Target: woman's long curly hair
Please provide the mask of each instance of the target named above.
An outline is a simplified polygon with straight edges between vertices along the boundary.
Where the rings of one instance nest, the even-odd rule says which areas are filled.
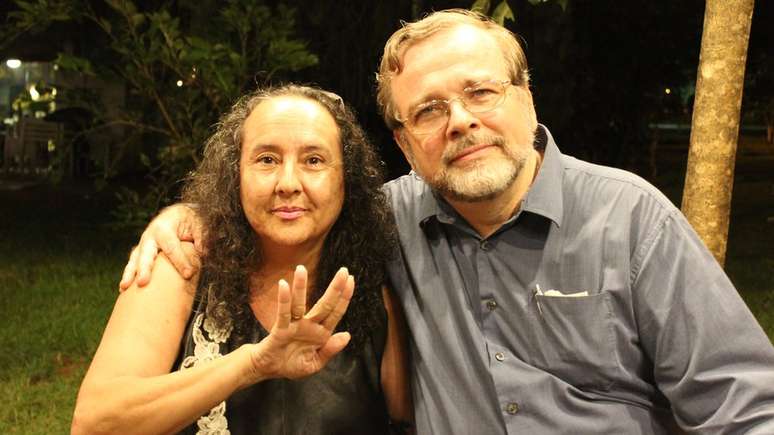
[[[352,333],[354,348],[359,349],[383,316],[377,315],[383,303],[381,290],[386,278],[385,264],[393,255],[396,240],[393,220],[385,195],[380,188],[383,182],[382,164],[352,112],[337,95],[312,87],[291,84],[282,86],[261,88],[239,99],[228,113],[219,120],[216,131],[207,141],[201,163],[188,179],[183,191],[183,201],[196,204],[204,230],[204,250],[198,296],[206,298],[208,317],[222,327],[233,326],[237,339],[244,339],[253,316],[249,306],[249,277],[272,252],[260,252],[258,237],[246,219],[240,199],[240,161],[244,122],[252,111],[262,102],[275,97],[294,96],[315,101],[329,112],[338,126],[344,164],[344,199],[342,211],[325,239],[310,296],[310,301],[317,301],[338,269],[344,265],[355,278],[356,289],[348,310],[339,327]]]

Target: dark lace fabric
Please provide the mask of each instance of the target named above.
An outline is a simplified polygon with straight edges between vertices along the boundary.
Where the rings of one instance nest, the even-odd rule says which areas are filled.
[[[282,435],[301,435],[388,434],[388,418],[380,383],[380,362],[386,335],[386,313],[382,308],[377,315],[384,319],[378,331],[373,331],[371,338],[358,353],[348,348],[331,360],[323,370],[312,376],[299,380],[277,379],[262,382],[235,393],[226,402],[226,416],[229,432],[198,432],[204,434],[229,433],[233,435],[251,434]],[[194,354],[195,346],[193,332],[197,315],[204,312],[204,303],[199,303],[190,319],[175,368],[179,369],[182,360]],[[255,343],[267,336],[267,332],[258,321],[254,320],[249,341]],[[234,350],[241,344],[230,338],[220,345],[220,353],[224,355]],[[199,425],[195,422],[180,433],[187,434],[197,434]],[[205,337],[210,341],[209,335],[201,328]]]

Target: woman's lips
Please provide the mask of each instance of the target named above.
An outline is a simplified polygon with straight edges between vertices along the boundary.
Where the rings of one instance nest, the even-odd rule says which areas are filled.
[[[306,209],[298,207],[280,207],[272,209],[272,213],[278,217],[284,220],[293,220],[298,218],[302,216],[306,210]]]

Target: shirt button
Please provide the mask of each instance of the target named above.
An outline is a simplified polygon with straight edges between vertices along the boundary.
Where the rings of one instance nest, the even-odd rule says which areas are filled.
[[[487,240],[482,240],[480,244],[480,248],[485,251],[487,251],[491,249],[491,243]]]
[[[498,305],[496,301],[492,299],[491,299],[486,302],[486,306],[489,311],[494,311],[497,307]]]
[[[503,353],[499,352],[495,353],[495,359],[501,362],[504,361],[505,357]]]
[[[514,402],[511,402],[506,405],[506,412],[509,414],[514,415],[519,412],[519,408],[518,404]]]

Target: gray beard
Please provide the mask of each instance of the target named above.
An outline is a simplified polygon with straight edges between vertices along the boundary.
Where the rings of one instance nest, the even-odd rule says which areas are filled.
[[[443,153],[442,159],[443,167],[432,179],[425,179],[432,189],[446,198],[455,201],[472,203],[488,201],[495,198],[510,188],[518,177],[526,162],[529,153],[523,152],[516,152],[510,147],[506,146],[504,139],[498,136],[484,137],[468,136],[457,142]],[[480,143],[490,143],[497,146],[504,156],[493,163],[477,164],[473,167],[463,168],[457,168],[450,165],[451,160],[463,150]]]

